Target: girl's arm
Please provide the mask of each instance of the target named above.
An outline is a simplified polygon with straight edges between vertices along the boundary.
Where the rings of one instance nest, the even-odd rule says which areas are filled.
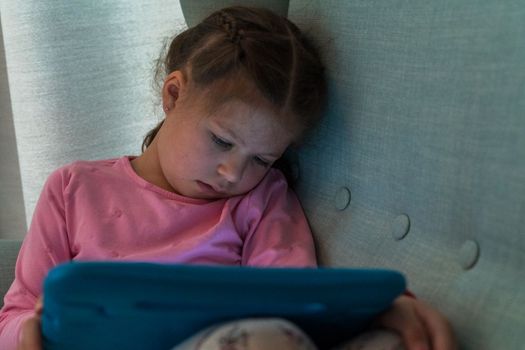
[[[34,319],[36,315],[35,306],[42,293],[44,279],[50,269],[57,264],[71,259],[66,227],[64,193],[67,185],[67,176],[64,170],[58,169],[48,178],[38,201],[29,230],[22,245],[15,268],[15,278],[4,299],[4,306],[0,313],[0,350],[16,350],[22,326],[26,320]]]
[[[20,334],[19,342],[17,350],[42,350],[42,340],[40,326],[40,320],[43,308],[43,300],[41,296],[36,303],[34,311],[34,315],[24,321],[21,327]]]
[[[290,188],[284,176],[280,171],[272,169],[258,187],[249,194],[247,209],[241,213],[242,219],[249,224],[243,246],[242,265],[258,266],[295,267],[316,267],[317,263],[313,237],[303,210],[296,196]]]

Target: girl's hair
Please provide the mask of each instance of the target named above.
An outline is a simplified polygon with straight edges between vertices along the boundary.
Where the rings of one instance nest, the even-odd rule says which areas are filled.
[[[324,68],[318,53],[312,42],[289,20],[267,9],[236,6],[214,12],[197,25],[182,32],[173,39],[164,58],[159,60],[155,76],[158,83],[175,70],[180,70],[188,75],[189,81],[199,88],[211,88],[212,85],[222,83],[221,89],[214,89],[214,94],[208,94],[211,105],[218,105],[230,96],[245,97],[254,86],[256,91],[265,98],[284,116],[291,116],[303,132],[309,129],[320,119],[325,102],[326,88]],[[146,135],[142,147],[143,151],[153,141],[163,121]]]
[[[318,53],[312,42],[289,20],[267,9],[233,6],[214,12],[197,25],[182,32],[173,39],[164,58],[159,60],[155,76],[157,84],[173,71],[180,70],[188,77],[189,86],[193,86],[201,91],[208,91],[207,98],[210,110],[233,96],[239,98],[253,98],[254,93],[265,98],[283,118],[291,118],[285,122],[294,122],[293,126],[299,129],[300,137],[319,120],[325,103],[326,93],[325,70]],[[163,123],[162,121],[146,135],[142,147],[143,151],[149,146]]]

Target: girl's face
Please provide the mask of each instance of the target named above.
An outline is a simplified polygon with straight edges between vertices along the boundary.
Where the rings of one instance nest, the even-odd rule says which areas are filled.
[[[218,199],[246,193],[260,182],[272,165],[283,153],[292,141],[292,134],[276,118],[271,109],[263,104],[254,106],[237,99],[230,100],[211,113],[206,112],[199,100],[187,96],[183,99],[177,99],[173,107],[166,114],[166,120],[155,138],[159,169],[157,176],[165,180],[164,187],[187,197],[207,199]]]

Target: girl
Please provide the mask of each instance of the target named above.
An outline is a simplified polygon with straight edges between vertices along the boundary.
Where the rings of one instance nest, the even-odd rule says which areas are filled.
[[[52,173],[45,184],[17,262],[15,280],[7,294],[0,316],[0,349],[41,349],[40,324],[42,281],[51,267],[69,260],[125,260],[173,263],[316,267],[315,250],[310,230],[299,203],[281,172],[274,167],[287,148],[297,143],[321,116],[326,94],[324,70],[316,50],[293,23],[267,10],[232,6],[212,14],[198,25],[183,32],[173,40],[165,58],[161,96],[165,119],[144,139],[142,155],[101,161],[79,161],[63,167]],[[306,334],[284,319],[244,320],[208,329],[179,345],[177,349],[314,349],[313,345]],[[454,349],[449,325],[437,311],[408,295],[397,299],[390,310],[378,319],[378,324],[400,333],[408,349]]]

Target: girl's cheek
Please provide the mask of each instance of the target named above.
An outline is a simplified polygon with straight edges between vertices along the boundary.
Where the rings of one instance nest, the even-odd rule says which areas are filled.
[[[268,170],[258,166],[259,165],[252,165],[246,174],[246,184],[245,186],[250,189],[254,188],[263,178],[266,174]]]

